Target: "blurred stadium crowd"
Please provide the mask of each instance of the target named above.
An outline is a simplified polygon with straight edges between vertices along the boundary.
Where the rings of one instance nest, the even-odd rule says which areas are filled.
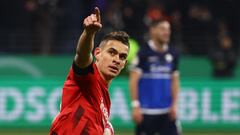
[[[233,47],[232,53],[239,53],[240,35],[240,7],[239,9],[240,2],[237,0],[177,0],[90,0],[5,0],[0,0],[0,43],[1,47],[0,54],[10,54],[8,53],[19,54],[27,53],[34,54],[68,54],[73,52],[79,35],[82,29],[82,21],[89,13],[93,11],[93,7],[97,5],[101,10],[103,18],[103,28],[97,38],[97,42],[100,37],[104,34],[114,30],[125,30],[130,34],[131,38],[137,40],[140,46],[147,39],[148,23],[154,19],[164,18],[169,20],[172,24],[172,45],[176,47],[182,54],[205,55],[217,49],[220,45]]]

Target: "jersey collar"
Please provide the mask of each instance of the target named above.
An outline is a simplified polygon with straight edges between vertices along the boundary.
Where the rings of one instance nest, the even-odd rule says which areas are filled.
[[[149,46],[153,51],[158,52],[159,52],[156,46],[153,41],[154,40],[149,40],[148,43]],[[163,51],[166,52],[169,48],[169,47],[166,43],[163,47]]]

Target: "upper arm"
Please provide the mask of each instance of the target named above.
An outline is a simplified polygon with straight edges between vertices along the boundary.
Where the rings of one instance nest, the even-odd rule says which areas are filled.
[[[93,91],[89,91],[89,89],[90,85],[85,85],[91,83],[92,83],[93,80],[95,80],[95,72],[94,68],[95,64],[93,63],[92,63],[88,66],[84,68],[79,67],[74,61],[71,68],[71,75],[69,79],[73,82],[78,86],[79,86],[80,89],[78,89],[82,91],[80,92],[88,93]]]
[[[140,77],[140,76],[139,72],[133,71],[131,71],[130,74],[129,85],[129,89],[131,93],[131,95],[134,100],[137,99],[138,84]]]
[[[131,64],[130,69],[130,86],[133,85],[137,85],[142,73],[142,66],[141,68],[139,53],[134,59]]]
[[[133,71],[130,72],[130,83],[137,83],[139,80],[141,76],[142,75],[138,72],[133,70]]]
[[[179,57],[176,53],[174,56],[173,65],[173,70],[172,68],[173,73],[177,71],[178,71],[179,67]]]
[[[172,75],[172,82],[174,83],[178,83],[179,81],[179,75],[178,71],[175,71]]]
[[[93,57],[91,53],[81,55],[77,53],[76,54],[74,60],[74,61],[76,64],[77,65],[79,66],[77,67],[84,68],[88,66],[92,63],[93,59]]]
[[[177,55],[175,55],[173,63],[172,76],[172,85],[173,83],[174,87],[178,87],[179,85],[179,79],[180,75],[179,70],[179,56]]]
[[[72,68],[74,73],[78,75],[86,75],[90,73],[94,73],[93,60],[92,61],[88,66],[87,66],[83,68],[78,66],[78,65],[75,60],[74,63],[73,61]]]
[[[143,70],[143,64],[141,52],[141,48],[138,53],[137,54],[137,55],[132,61],[130,64],[130,71],[139,72],[137,73],[142,74]]]
[[[87,30],[84,30],[81,35],[78,42],[76,49],[76,54],[74,60],[77,65],[81,68],[84,68],[91,64],[93,58],[92,53],[91,55],[93,49],[94,43],[94,35],[96,34],[90,34],[85,31]]]

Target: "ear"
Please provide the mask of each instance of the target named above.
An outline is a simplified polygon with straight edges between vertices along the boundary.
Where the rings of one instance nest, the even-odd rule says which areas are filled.
[[[128,60],[126,60],[124,67],[126,67],[128,63]]]
[[[124,65],[121,69],[121,70],[125,68],[127,66],[128,62],[128,60],[126,60]]]
[[[152,35],[156,34],[156,28],[155,27],[151,27],[150,30],[150,34]]]
[[[101,48],[97,47],[94,51],[94,55],[96,59],[96,61],[98,61],[100,56],[101,50]]]

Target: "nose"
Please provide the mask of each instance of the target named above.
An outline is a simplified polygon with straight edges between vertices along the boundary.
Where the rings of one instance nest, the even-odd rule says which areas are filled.
[[[113,62],[117,64],[118,66],[120,63],[120,59],[118,55],[117,55],[113,58]]]

